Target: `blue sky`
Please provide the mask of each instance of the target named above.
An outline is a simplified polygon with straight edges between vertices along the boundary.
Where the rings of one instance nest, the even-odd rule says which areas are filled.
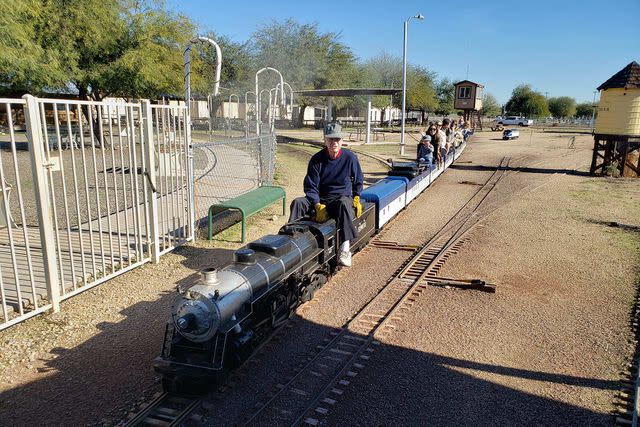
[[[184,13],[195,21],[203,32],[209,30],[226,35],[239,42],[246,41],[257,28],[274,20],[292,18],[301,23],[317,23],[321,31],[341,33],[341,39],[362,60],[384,52],[402,56],[402,29],[404,20],[418,12],[426,16],[424,21],[412,20],[409,27],[408,57],[410,62],[422,65],[438,73],[438,77],[446,77],[456,80],[467,78],[485,85],[485,91],[493,94],[502,103],[507,101],[513,88],[520,83],[530,83],[535,89],[552,96],[571,96],[580,101],[591,101],[596,87],[633,60],[640,61],[640,0],[578,1],[461,1],[453,2],[397,1],[317,1],[245,0],[239,1],[167,0],[167,6],[174,11]]]

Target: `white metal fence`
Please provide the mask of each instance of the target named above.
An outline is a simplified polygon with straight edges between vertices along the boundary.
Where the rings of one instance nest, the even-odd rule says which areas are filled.
[[[50,308],[57,309],[60,301],[151,260],[157,261],[160,255],[193,238],[193,177],[188,110],[181,106],[151,105],[148,100],[137,103],[109,103],[36,98],[27,95],[22,99],[0,99],[0,330]]]

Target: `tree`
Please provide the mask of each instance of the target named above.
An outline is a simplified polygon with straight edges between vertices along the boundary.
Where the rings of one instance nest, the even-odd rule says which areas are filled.
[[[566,118],[574,116],[576,112],[576,100],[570,97],[565,96],[561,97],[556,97],[548,99],[548,107],[551,114],[552,115],[557,118]]]
[[[258,29],[252,36],[251,48],[255,55],[257,67],[271,66],[281,71],[285,80],[289,82],[294,89],[317,89],[341,87],[348,87],[356,81],[357,70],[355,57],[350,48],[340,42],[340,36],[336,33],[320,33],[316,24],[300,24],[291,19],[280,22],[275,21]],[[304,110],[306,106],[318,101],[308,97],[298,97],[297,101],[300,107],[299,125],[302,124]],[[261,87],[275,87],[278,80],[270,73],[261,77]],[[338,98],[334,104],[339,107],[348,101]]]
[[[435,111],[439,106],[439,100],[437,96],[435,81],[435,73],[430,71],[425,68],[420,66],[410,65],[407,71],[407,97],[406,102],[408,110],[417,110],[421,112],[422,118],[422,122],[424,122],[426,113]],[[451,93],[451,107],[453,107],[453,90]]]
[[[513,90],[512,95],[506,105],[506,111],[510,114],[521,115],[529,117],[541,117],[548,116],[549,112],[547,102],[544,96],[539,92],[533,91],[529,84],[523,84],[518,86]]]
[[[450,114],[454,111],[454,96],[455,88],[453,82],[446,78],[441,79],[436,86],[436,94],[438,102],[435,112],[437,115],[446,116]]]
[[[63,87],[69,78],[63,70],[61,55],[57,50],[48,48],[43,34],[39,30],[46,22],[47,9],[42,1],[36,0],[6,0],[3,11],[0,15],[0,28],[3,28],[3,35],[0,39],[0,92],[14,95],[29,92],[36,92],[45,87]]]
[[[14,91],[27,91],[38,94],[51,89],[68,89],[70,84],[76,87],[81,99],[100,100],[107,96],[119,96],[127,98],[155,97],[162,93],[182,93],[183,48],[194,33],[194,26],[186,17],[172,14],[147,1],[111,0],[85,0],[77,2],[62,0],[37,1],[9,0],[16,3],[16,9],[3,18],[12,33],[1,42],[0,78],[5,87]]]
[[[400,86],[402,81],[402,59],[383,52],[360,65],[359,70],[359,80],[356,86],[363,87],[386,88],[396,88]],[[383,115],[381,121],[385,120],[384,116],[385,108],[392,105],[399,106],[398,102],[400,98],[396,96],[392,97],[388,96],[372,96],[372,106],[382,109]],[[356,101],[353,106],[362,107],[360,103]]]
[[[575,116],[578,117],[586,117],[590,118],[591,117],[593,113],[594,107],[591,102],[587,102],[585,103],[581,103],[576,105],[576,109]],[[597,116],[597,112],[596,110],[596,114]]]
[[[495,116],[501,114],[501,107],[498,103],[494,96],[489,93],[484,93],[482,100],[482,107],[480,111],[482,116]]]

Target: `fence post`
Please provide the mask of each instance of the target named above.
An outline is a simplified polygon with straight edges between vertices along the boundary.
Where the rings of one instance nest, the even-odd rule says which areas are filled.
[[[192,236],[185,235],[185,239],[193,238],[194,241],[198,237],[196,232],[197,228],[195,216],[195,193],[194,160],[194,156],[191,131],[190,114],[190,110],[185,109],[183,113],[185,117],[184,122],[187,156],[187,192],[189,200],[188,207],[188,216],[190,220],[190,224],[189,231]]]
[[[31,95],[23,95],[26,102],[25,115],[27,132],[28,148],[30,157],[32,174],[39,225],[40,238],[42,246],[46,285],[48,296],[54,312],[59,312],[61,296],[58,270],[56,260],[55,242],[49,189],[47,179],[46,168],[53,166],[47,160],[44,151],[44,145],[41,129],[37,99]]]
[[[153,120],[151,104],[149,100],[142,100],[142,111],[146,151],[144,154],[146,158],[146,164],[147,170],[145,171],[150,189],[151,196],[149,200],[149,214],[148,223],[150,224],[151,258],[154,263],[158,263],[160,258],[159,226],[158,221],[159,221],[156,180],[156,175],[155,148],[153,134]]]

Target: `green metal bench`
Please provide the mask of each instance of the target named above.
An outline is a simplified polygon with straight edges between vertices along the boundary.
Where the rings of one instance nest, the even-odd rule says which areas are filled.
[[[212,205],[209,209],[208,214],[208,236],[210,241],[213,236],[213,218],[214,210],[227,209],[236,210],[240,212],[242,217],[241,221],[242,227],[242,243],[244,243],[246,238],[246,219],[252,215],[260,211],[266,207],[282,199],[283,216],[286,212],[286,195],[285,191],[282,187],[274,186],[261,186],[244,194],[228,200],[222,203]]]

